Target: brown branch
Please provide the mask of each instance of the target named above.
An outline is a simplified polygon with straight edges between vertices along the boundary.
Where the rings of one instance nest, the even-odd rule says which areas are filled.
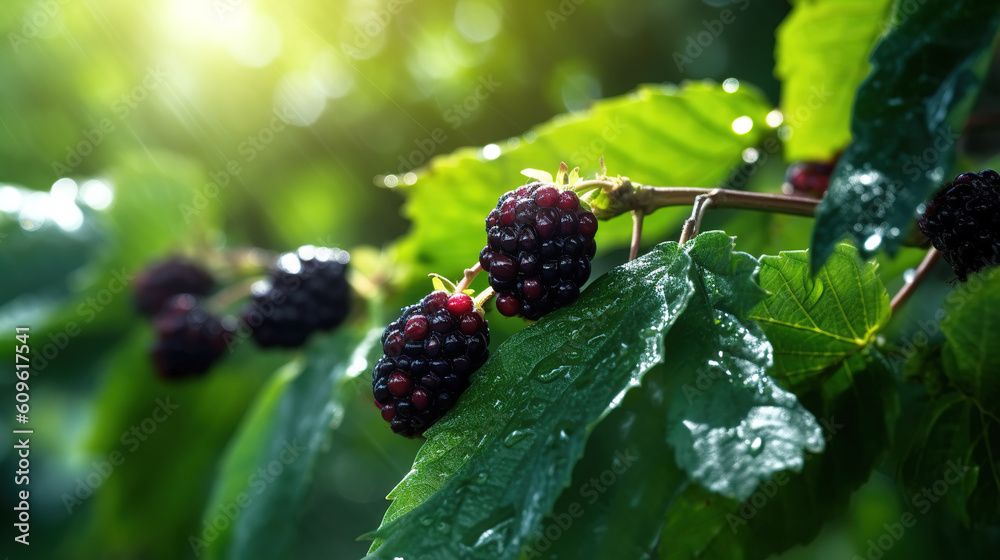
[[[632,239],[631,241],[629,257],[629,261],[635,260],[637,258],[641,241],[642,229],[644,218],[644,213],[640,210],[632,210],[633,224]]]
[[[890,307],[894,314],[907,301],[940,258],[941,253],[934,248],[931,247],[918,267],[912,280],[904,285],[895,295],[891,300]]]

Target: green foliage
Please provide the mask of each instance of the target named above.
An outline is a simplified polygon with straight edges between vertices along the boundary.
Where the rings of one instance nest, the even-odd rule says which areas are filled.
[[[407,196],[404,214],[413,222],[412,230],[402,243],[402,254],[412,256],[417,277],[431,272],[452,275],[473,264],[485,241],[483,217],[495,205],[500,195],[526,181],[520,170],[541,167],[543,162],[565,162],[571,167],[579,167],[583,176],[591,176],[599,170],[599,159],[603,156],[610,172],[629,176],[633,180],[647,185],[717,187],[738,167],[743,150],[759,144],[767,131],[764,118],[771,106],[753,87],[745,86],[730,94],[711,82],[690,82],[683,86],[645,86],[628,95],[597,102],[585,113],[561,116],[517,138],[499,142],[501,153],[495,160],[484,160],[476,149],[465,149],[433,160],[414,185],[400,188]],[[604,251],[626,244],[632,230],[626,219],[601,223],[599,248]],[[645,234],[655,240],[679,224],[686,211],[667,209],[646,218]],[[742,136],[733,131],[733,120],[749,115],[755,126]],[[646,157],[653,150],[657,157]]]
[[[948,299],[944,309],[948,320],[941,325],[945,340],[943,351],[943,370],[958,390],[995,412],[1000,412],[1000,354],[994,344],[1000,334],[1000,272],[994,269],[975,276],[974,284],[964,283],[958,284]]]
[[[669,512],[661,540],[660,553],[664,558],[765,558],[814,539],[826,521],[843,512],[853,491],[866,481],[884,453],[895,414],[894,386],[883,361],[855,354],[826,386],[800,394],[800,401],[821,420],[827,447],[823,455],[809,455],[800,473],[779,473],[759,486],[749,498],[742,502],[721,497],[698,487],[688,488],[677,500]]]
[[[627,437],[604,463],[618,461],[611,469],[627,473],[636,459],[629,454],[629,440],[650,460],[623,478],[630,481],[661,466],[673,473],[682,465],[692,479],[721,492],[746,498],[761,481],[782,470],[802,468],[805,450],[822,451],[822,433],[814,418],[764,373],[771,349],[755,327],[740,321],[765,294],[752,279],[758,263],[749,255],[734,252],[732,239],[718,231],[696,237],[680,251],[676,245],[662,244],[644,257],[616,269],[595,282],[574,306],[559,311],[507,340],[479,374],[474,385],[449,417],[433,428],[408,477],[390,495],[396,500],[376,535],[386,540],[373,544],[373,557],[390,558],[405,554],[415,558],[513,558],[534,538],[536,555],[548,550],[533,529],[550,511],[579,457],[586,453],[587,426],[622,404],[622,391],[636,384],[651,366],[663,360],[663,369],[623,412],[609,414],[610,426],[596,428],[600,434],[622,434]],[[582,485],[571,490],[598,507],[587,508],[569,501],[566,513],[596,528],[612,506],[635,505],[636,488],[608,492]],[[667,421],[663,441],[673,447],[678,467],[661,451],[643,451],[637,443],[652,436],[631,431],[620,424],[640,414],[653,414],[649,396],[659,394],[660,422]],[[681,480],[675,473],[655,486],[659,493],[643,493],[641,509],[660,514]],[[634,523],[632,547],[655,541],[657,522]],[[720,381],[692,396],[693,384],[709,368],[718,368]],[[588,452],[606,453],[609,441],[605,435]],[[576,540],[560,541],[554,550],[574,549]],[[659,339],[666,332],[666,347]]]
[[[888,22],[889,0],[821,0],[796,2],[791,12],[776,31],[775,73],[782,83],[782,109],[790,134],[784,144],[786,160],[826,160],[845,147],[851,140],[849,125],[855,91],[869,71],[868,52]]]
[[[351,396],[349,381],[356,376],[366,374],[373,363],[372,354],[382,349],[378,343],[381,329],[345,329],[336,334],[319,338],[311,343],[302,364],[290,364],[278,370],[264,388],[229,446],[216,479],[213,495],[204,513],[204,530],[189,541],[196,554],[206,554],[206,558],[261,559],[278,557],[288,546],[294,526],[284,520],[296,517],[312,478],[317,455],[327,443],[330,427],[339,421],[345,396]],[[229,523],[218,523],[218,519],[227,519]]]
[[[547,514],[583,451],[589,426],[617,404],[616,396],[641,380],[642,374],[664,359],[662,333],[670,329],[694,292],[687,275],[692,259],[675,244],[662,244],[648,254],[601,277],[584,292],[578,305],[559,310],[507,340],[474,377],[474,383],[449,415],[431,429],[411,472],[389,496],[395,500],[376,536],[386,540],[373,546],[374,557],[453,558],[464,557],[513,558],[539,520]]]
[[[921,3],[896,2],[890,29],[871,53],[872,72],[858,90],[851,121],[853,141],[835,170],[828,193],[818,210],[813,237],[812,268],[817,271],[841,238],[848,237],[868,256],[882,246],[894,255],[911,228],[915,212],[933,190],[951,177],[956,141],[978,95],[1000,21],[1000,2],[972,0],[931,0]]]
[[[687,477],[675,462],[673,449],[666,444],[668,428],[664,406],[670,394],[668,384],[674,368],[660,363],[644,375],[642,386],[629,390],[622,402],[595,426],[588,439],[585,452],[575,466],[571,480],[522,553],[522,558],[642,558],[658,539],[663,517],[674,495],[686,485]],[[682,337],[668,337],[666,351],[669,356],[671,341]]]
[[[674,371],[671,377],[674,389],[668,403],[668,441],[674,449],[677,462],[688,474],[689,479],[718,494],[745,500],[761,482],[786,469],[799,470],[804,462],[804,451],[821,452],[824,448],[820,427],[810,413],[801,407],[794,395],[780,388],[765,372],[771,364],[772,348],[759,328],[748,317],[748,312],[767,295],[754,280],[758,262],[747,254],[733,252],[733,241],[719,231],[699,235],[691,252],[694,262],[692,278],[696,290],[679,326],[684,340],[675,341],[668,363]]]
[[[100,10],[71,3],[15,0],[0,15],[16,56],[0,58],[0,92],[10,110],[0,118],[0,180],[47,190],[55,174],[106,180],[116,191],[111,208],[90,211],[76,233],[49,224],[29,232],[7,196],[0,214],[0,330],[31,322],[35,369],[31,379],[33,443],[32,552],[43,558],[358,558],[369,544],[352,540],[377,522],[386,490],[398,481],[368,557],[417,559],[735,558],[859,556],[904,514],[918,516],[921,529],[905,533],[884,558],[995,550],[1000,511],[1000,364],[993,344],[1000,334],[1000,272],[986,271],[948,291],[946,266],[934,269],[901,313],[888,300],[925,252],[912,237],[914,213],[938,184],[979,161],[956,158],[957,138],[985,81],[1000,19],[1000,1],[797,0],[777,30],[772,73],[769,40],[784,3],[712,15],[713,5],[596,0],[566,13],[492,0],[436,3],[403,2],[367,21],[372,2],[348,2],[341,11],[297,1],[291,11],[258,6],[207,7],[210,23],[192,2],[109,3]],[[776,193],[787,160],[829,158],[850,142],[817,219],[712,209],[702,227],[740,235],[740,250],[724,232],[703,233],[681,246],[669,241],[690,208],[662,209],[644,220],[645,255],[621,265],[632,228],[627,216],[601,222],[592,282],[578,302],[529,325],[488,310],[495,352],[453,410],[418,442],[396,438],[371,406],[369,379],[385,317],[382,305],[407,305],[430,290],[429,271],[456,279],[484,245],[483,219],[500,194],[526,181],[520,170],[568,164],[593,178],[603,156],[610,171],[647,185],[739,188]],[[232,265],[223,248],[254,246],[286,250],[305,243],[351,247],[357,312],[339,331],[317,336],[304,352],[260,352],[243,343],[203,379],[171,384],[156,378],[149,365],[150,327],[130,310],[129,280],[150,261],[173,252],[196,255],[220,270]],[[244,35],[265,51],[268,28],[277,31],[282,46],[267,65],[232,66],[225,61],[245,55]],[[166,76],[123,113],[122,94],[135,92],[162,52],[171,52]],[[652,63],[679,47],[699,49],[685,77]],[[487,40],[479,36],[493,20],[519,23]],[[737,78],[637,86],[640,81],[692,77]],[[766,125],[775,100],[780,85],[781,127]],[[168,48],[143,51],[149,37],[162,35]],[[754,44],[765,44],[764,65],[753,61]],[[115,127],[91,141],[105,118]],[[878,264],[864,259],[884,245]],[[741,116],[754,126],[736,133]],[[5,470],[18,458],[0,454]]]
[[[852,355],[868,346],[874,336],[889,320],[889,304],[888,295],[878,278],[875,266],[858,258],[857,251],[847,245],[839,245],[824,267],[813,277],[810,272],[808,251],[784,252],[776,257],[762,257],[761,262],[761,285],[773,295],[762,302],[750,314],[762,327],[774,346],[775,356],[775,370],[771,373],[787,387],[796,389],[809,387],[823,381],[822,376],[833,372]]]
[[[149,558],[176,558],[188,554],[187,538],[195,532],[202,503],[189,497],[208,493],[214,464],[245,408],[261,384],[261,377],[247,374],[246,369],[263,364],[277,365],[281,360],[254,353],[244,353],[234,360],[222,363],[204,384],[165,385],[151,370],[146,349],[150,343],[149,332],[141,331],[134,335],[108,358],[106,376],[96,397],[98,413],[88,427],[87,457],[93,457],[73,488],[68,488],[60,500],[70,513],[92,510],[98,529],[78,547],[96,554],[124,554],[128,551],[143,549]],[[160,473],[154,482],[149,479],[149,472]]]
[[[948,379],[951,390],[942,389],[928,402],[921,415],[911,444],[900,466],[900,476],[914,507],[924,511],[939,500],[966,525],[973,523],[994,523],[1000,520],[1000,465],[997,461],[1000,439],[998,372],[995,341],[1000,334],[996,318],[1000,312],[1000,273],[996,269],[971,276],[967,283],[959,283],[947,299],[939,326],[945,337],[943,346],[930,355],[940,354],[940,359],[922,359],[924,379]]]
[[[827,449],[820,455],[807,455],[800,473],[782,472],[761,479],[744,500],[724,498],[699,487],[689,487],[668,511],[659,553],[665,558],[763,558],[814,539],[825,521],[845,510],[851,493],[867,480],[889,446],[896,409],[895,388],[885,359],[869,345],[869,335],[848,346],[824,334],[817,342],[818,333],[848,331],[854,323],[865,334],[888,318],[887,294],[875,275],[875,266],[858,259],[854,250],[842,244],[813,281],[808,274],[808,252],[789,252],[761,258],[760,284],[771,293],[750,312],[774,346],[775,363],[768,373],[795,390],[800,402],[821,424]],[[784,354],[803,348],[822,348],[829,345],[822,355],[822,364],[813,366],[814,374],[804,379],[792,375],[802,370],[801,358],[783,359]],[[823,281],[824,289],[814,287]]]

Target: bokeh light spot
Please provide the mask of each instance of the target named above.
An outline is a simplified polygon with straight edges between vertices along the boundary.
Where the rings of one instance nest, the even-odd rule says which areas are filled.
[[[456,4],[454,20],[456,27],[463,38],[472,43],[481,43],[489,40],[496,36],[501,26],[501,18],[495,4],[476,0],[461,0]]]
[[[501,148],[496,144],[489,144],[484,146],[482,150],[482,155],[484,159],[489,160],[494,160],[498,158],[501,154]]]
[[[84,182],[80,190],[80,195],[84,203],[96,210],[105,210],[110,206],[114,198],[113,192],[109,186],[100,180],[90,180]]]
[[[308,126],[316,122],[324,110],[327,96],[318,81],[308,74],[300,73],[293,73],[282,78],[276,86],[274,100],[275,111],[286,119],[289,124],[301,126]]]
[[[738,134],[746,134],[752,129],[753,125],[753,121],[751,117],[745,115],[740,117],[739,117],[732,122],[732,130]]]

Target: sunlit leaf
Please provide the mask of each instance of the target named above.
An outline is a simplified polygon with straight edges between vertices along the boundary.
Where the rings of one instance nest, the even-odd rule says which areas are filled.
[[[767,129],[764,118],[771,106],[758,91],[747,85],[730,94],[714,83],[691,82],[681,86],[645,86],[628,95],[597,102],[586,112],[558,117],[519,137],[497,143],[501,150],[498,158],[486,161],[476,149],[462,149],[450,155],[435,158],[426,169],[420,170],[415,185],[396,187],[407,195],[405,213],[414,226],[402,244],[402,254],[417,262],[416,275],[436,272],[450,276],[473,264],[485,243],[484,219],[501,194],[525,182],[521,172],[527,168],[554,169],[561,162],[580,168],[583,175],[591,178],[599,169],[602,155],[611,173],[625,175],[640,183],[664,186],[717,186],[742,163],[741,152],[759,143]],[[598,237],[599,248],[606,250],[625,244],[631,236],[631,224],[626,218],[602,223]],[[688,211],[681,209],[662,210],[646,218],[644,233],[650,239],[662,238],[668,229],[677,225]],[[740,135],[733,130],[733,121],[745,115],[755,123],[751,131]]]
[[[795,2],[791,13],[782,23],[776,32],[775,73],[782,83],[782,109],[790,134],[783,144],[787,160],[826,160],[848,144],[851,138],[849,127],[851,110],[856,90],[869,71],[868,54],[875,40],[887,25],[890,0],[822,0]]]
[[[788,387],[795,388],[809,386],[820,381],[823,374],[869,344],[875,335],[888,321],[890,315],[888,294],[878,278],[876,265],[860,259],[852,247],[841,243],[815,276],[811,275],[808,251],[783,252],[778,256],[766,256],[761,259],[760,283],[771,295],[760,303],[749,315],[761,325],[774,347],[774,366],[770,374]]]

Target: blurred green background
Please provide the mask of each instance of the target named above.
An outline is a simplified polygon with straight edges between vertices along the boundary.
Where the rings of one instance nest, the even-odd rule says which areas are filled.
[[[776,106],[780,88],[772,73],[775,28],[790,9],[784,0],[737,2],[738,17],[695,60],[679,69],[674,57],[730,3],[722,0],[513,2],[508,0],[417,1],[219,0],[4,0],[0,8],[0,335],[13,337],[13,326],[31,325],[37,370],[31,381],[31,547],[20,548],[6,535],[3,548],[12,558],[193,558],[189,537],[203,532],[202,519],[226,444],[268,377],[297,354],[241,348],[203,380],[179,385],[156,380],[144,355],[152,337],[148,324],[132,314],[126,283],[146,263],[175,250],[216,260],[221,248],[258,247],[280,251],[310,243],[354,249],[359,269],[378,270],[378,251],[409,230],[397,188],[433,155],[514,138],[555,115],[587,109],[594,100],[633,91],[639,84],[736,77],[758,86]],[[418,443],[394,437],[370,407],[364,371],[352,385],[357,394],[332,416],[338,427],[320,455],[299,517],[289,520],[294,534],[287,558],[360,558],[369,544],[354,539],[379,525],[388,492],[408,470]],[[903,507],[890,476],[879,475],[859,494],[854,515],[835,526],[804,557],[849,557],[863,552]],[[756,216],[733,226],[747,236],[740,249],[758,253],[777,249]],[[137,442],[127,432],[150,416],[165,398],[183,410]],[[13,516],[15,455],[9,444],[0,448],[5,518]],[[785,164],[772,157],[752,179],[750,188],[777,191]],[[950,546],[915,531],[890,556]],[[805,248],[807,235],[783,237],[781,249]],[[13,375],[2,376],[5,399],[13,403]],[[0,425],[9,434],[14,414],[3,414]],[[106,465],[115,449],[125,458],[119,465]],[[597,269],[621,261],[620,251]],[[536,164],[551,171],[557,160]],[[731,213],[711,217],[722,224]]]

